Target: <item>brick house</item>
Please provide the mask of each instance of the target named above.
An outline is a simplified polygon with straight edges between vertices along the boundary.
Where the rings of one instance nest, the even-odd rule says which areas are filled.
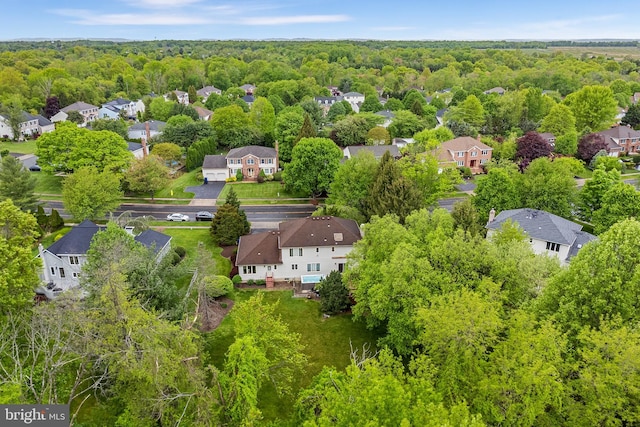
[[[475,174],[483,173],[482,166],[490,161],[492,157],[492,148],[476,139],[467,136],[463,136],[442,143],[436,152],[440,164],[453,165],[457,167],[468,167]]]

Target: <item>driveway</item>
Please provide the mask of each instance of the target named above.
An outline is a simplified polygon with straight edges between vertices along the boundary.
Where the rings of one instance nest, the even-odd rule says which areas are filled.
[[[194,192],[194,199],[217,199],[225,184],[225,182],[209,182],[207,185],[203,184],[198,186],[194,186],[186,187],[185,190],[187,192]]]

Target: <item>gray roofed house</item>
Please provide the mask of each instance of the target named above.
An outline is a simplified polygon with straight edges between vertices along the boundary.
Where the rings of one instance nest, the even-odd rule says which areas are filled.
[[[45,295],[50,299],[54,298],[61,292],[78,287],[79,283],[79,278],[82,272],[82,266],[87,262],[87,252],[90,248],[92,240],[97,233],[104,230],[105,226],[99,226],[89,220],[85,220],[47,248],[39,247],[39,255],[43,264],[41,279],[44,284],[37,289],[37,293]],[[134,237],[134,240],[149,248],[154,248],[157,260],[160,260],[169,252],[171,237],[152,230],[147,230]]]
[[[276,151],[274,148],[261,146],[250,145],[242,147],[235,148],[230,150],[226,156],[227,159],[234,158],[241,158],[250,155],[262,158],[276,157]]]
[[[380,125],[385,128],[386,128],[391,124],[393,119],[395,118],[395,114],[393,111],[387,110],[383,110],[375,113],[376,115],[384,117],[384,122]]]
[[[208,85],[196,91],[197,95],[202,97],[203,98],[203,102],[207,102],[206,101],[211,94],[215,94],[220,95],[222,94],[222,90],[219,89],[214,87],[215,86]]]
[[[219,168],[226,169],[227,165],[227,161],[225,155],[206,155],[203,162],[203,168]]]
[[[145,153],[144,154],[143,144],[139,143],[128,141],[127,140],[128,150],[129,151],[133,154],[134,158],[139,159],[143,158]]]
[[[488,239],[507,221],[510,220],[521,228],[528,238],[534,252],[538,254],[546,254],[557,257],[563,264],[568,263],[571,257],[575,255],[584,244],[596,239],[593,235],[583,231],[581,225],[545,211],[527,208],[501,211],[496,217],[494,211],[490,213],[489,221],[486,226]]]
[[[166,124],[165,122],[154,120],[150,120],[146,122],[138,123],[133,125],[128,128],[128,137],[132,139],[140,139],[147,138],[146,131],[146,126],[148,122],[149,128],[150,137],[152,138],[157,135],[160,135]]]
[[[396,158],[400,157],[399,149],[397,145],[355,145],[353,146],[348,146],[343,149],[344,156],[348,159],[356,155],[361,151],[367,151],[372,153],[376,159],[380,159],[388,151],[392,157]]]
[[[485,94],[490,94],[495,93],[499,95],[503,95],[506,91],[504,88],[500,87],[495,87],[493,88],[492,88],[483,92]]]

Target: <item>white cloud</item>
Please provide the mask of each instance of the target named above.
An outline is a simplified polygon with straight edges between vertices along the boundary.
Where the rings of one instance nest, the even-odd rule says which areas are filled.
[[[293,16],[281,16],[259,17],[252,17],[244,18],[239,21],[239,24],[248,25],[281,25],[290,24],[313,23],[331,23],[348,21],[352,18],[346,15],[295,15]]]

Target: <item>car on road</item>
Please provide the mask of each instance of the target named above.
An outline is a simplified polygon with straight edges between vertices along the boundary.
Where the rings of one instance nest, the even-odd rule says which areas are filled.
[[[168,214],[167,219],[169,221],[189,221],[189,216],[184,214],[178,213]]]
[[[213,215],[211,212],[205,211],[200,211],[195,214],[195,220],[198,221],[212,221],[213,217]]]

